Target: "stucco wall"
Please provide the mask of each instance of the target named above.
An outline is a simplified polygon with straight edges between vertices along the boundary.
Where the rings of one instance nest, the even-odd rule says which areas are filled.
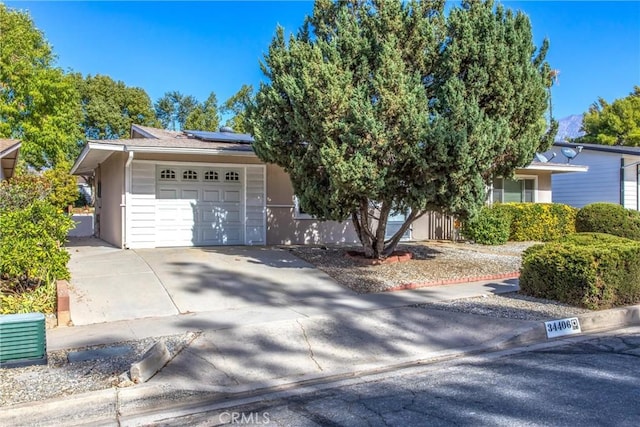
[[[341,223],[333,221],[320,221],[313,219],[295,219],[294,192],[288,174],[279,166],[268,164],[267,171],[267,244],[271,245],[278,244],[322,244],[345,243],[357,243],[358,239],[350,221]]]
[[[101,164],[96,172],[96,185],[100,185],[100,198],[96,193],[96,214],[100,216],[97,218],[98,236],[102,239],[118,247],[122,247],[122,209],[120,205],[124,202],[124,166],[127,158],[125,153],[113,153],[106,161]]]
[[[537,203],[552,203],[551,178],[551,173],[538,173],[537,176],[538,177],[537,184],[538,185],[537,192]]]

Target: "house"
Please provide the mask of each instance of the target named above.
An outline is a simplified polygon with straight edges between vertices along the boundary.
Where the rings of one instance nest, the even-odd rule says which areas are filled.
[[[350,222],[318,221],[301,210],[296,202],[288,175],[277,165],[263,163],[251,149],[251,135],[234,133],[228,128],[221,128],[220,132],[185,131],[178,132],[133,125],[130,139],[89,141],[72,168],[73,174],[93,177],[95,188],[95,235],[117,247],[136,248],[171,246],[246,245],[357,243],[358,238]],[[538,162],[517,172],[515,181],[505,180],[496,183],[492,192],[493,200],[551,201],[551,174],[577,171],[580,167],[573,165],[556,165]],[[446,228],[442,219],[432,215],[425,215],[413,224],[406,238],[421,240],[435,237],[446,238]],[[387,231],[397,230],[404,218],[391,219]]]
[[[588,166],[589,170],[586,174],[572,175],[554,175],[552,180],[553,202],[568,204],[579,208],[594,202],[607,202],[619,204],[629,209],[640,210],[640,147],[612,146],[593,144],[578,144],[562,141],[553,143],[558,150],[569,148],[575,151],[581,150],[575,161]],[[558,155],[553,160],[557,162],[567,162],[567,158]]]
[[[10,139],[0,139],[0,180],[12,178],[17,161],[21,145],[21,141]]]

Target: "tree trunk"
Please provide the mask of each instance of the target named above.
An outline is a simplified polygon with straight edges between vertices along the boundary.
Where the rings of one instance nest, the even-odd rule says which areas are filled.
[[[391,204],[383,203],[379,211],[375,225],[369,208],[368,201],[362,201],[357,212],[352,213],[352,221],[357,235],[362,245],[365,257],[373,259],[385,259],[393,253],[403,235],[414,221],[425,213],[420,211],[411,212],[398,231],[387,241],[385,241],[387,223],[391,208]]]

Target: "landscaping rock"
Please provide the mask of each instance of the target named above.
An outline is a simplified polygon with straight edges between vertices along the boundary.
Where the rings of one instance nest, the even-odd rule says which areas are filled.
[[[166,365],[171,360],[171,356],[166,346],[163,341],[157,342],[146,352],[141,360],[131,365],[130,374],[131,380],[136,383],[146,382],[148,380]]]

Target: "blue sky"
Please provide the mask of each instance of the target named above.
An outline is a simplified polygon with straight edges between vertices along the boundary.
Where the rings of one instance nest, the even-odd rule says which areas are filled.
[[[53,46],[60,67],[85,74],[105,74],[130,86],[143,87],[154,101],[170,90],[176,90],[204,101],[213,90],[221,103],[232,95],[244,84],[253,84],[255,88],[263,77],[258,63],[267,50],[277,24],[293,32],[302,24],[305,14],[311,14],[313,3],[304,1],[232,1],[169,2],[157,1],[135,2],[37,2],[7,1],[9,7],[29,10],[34,22]],[[640,1],[502,1],[506,7],[524,11],[531,19],[536,44],[540,45],[544,37],[550,38],[551,48],[547,58],[553,68],[560,70],[559,83],[553,90],[554,117],[559,118],[582,113],[601,96],[609,101],[626,96],[640,83]]]

